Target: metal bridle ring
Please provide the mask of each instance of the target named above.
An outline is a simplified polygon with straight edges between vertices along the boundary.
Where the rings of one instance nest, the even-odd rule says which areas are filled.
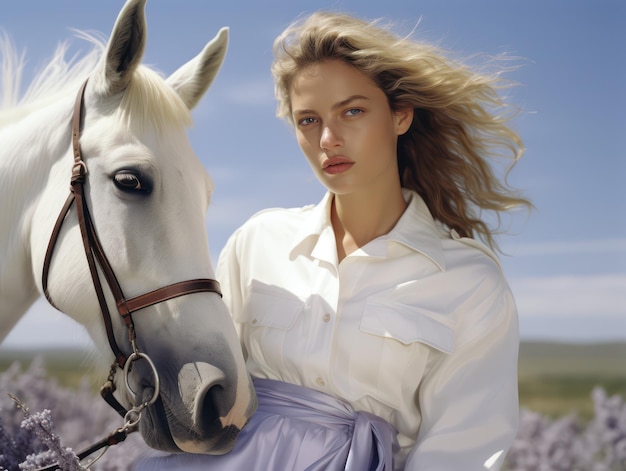
[[[160,390],[160,380],[155,366],[149,356],[140,352],[133,352],[128,358],[124,366],[124,379],[127,390],[132,395],[133,401],[136,399],[136,392],[131,387],[129,381],[129,375],[130,365],[135,361],[142,359],[146,360],[150,367],[154,378],[154,392],[152,398],[143,404],[146,406],[152,405],[158,398]]]

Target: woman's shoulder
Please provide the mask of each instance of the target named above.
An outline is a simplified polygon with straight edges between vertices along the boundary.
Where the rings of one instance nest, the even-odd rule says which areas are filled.
[[[246,230],[253,229],[257,230],[262,229],[274,228],[278,226],[285,228],[285,226],[296,226],[310,215],[315,206],[313,204],[300,207],[284,208],[278,207],[263,209],[254,214],[242,225],[242,229]]]
[[[442,242],[446,256],[446,269],[448,285],[454,286],[458,294],[457,298],[460,302],[455,311],[456,332],[458,345],[489,335],[503,335],[511,329],[516,329],[517,321],[517,311],[511,289],[496,252],[480,240],[461,236],[451,231],[450,237]]]
[[[490,292],[494,290],[498,291],[507,288],[508,283],[498,256],[490,247],[480,240],[472,238],[459,236],[453,229],[449,236],[441,240],[445,259],[445,270],[452,279],[463,280],[463,285],[472,291]]]
[[[501,271],[502,269],[498,255],[482,241],[474,238],[466,237],[462,237],[453,229],[449,231],[449,236],[443,244],[448,256],[446,257],[452,264],[475,263]]]
[[[454,229],[434,218],[422,196],[415,191],[403,189],[405,197],[409,202],[410,210],[404,224],[400,230],[401,237],[407,245],[420,251],[429,246],[432,257],[445,272],[455,272],[462,268],[480,271],[492,271],[496,274],[501,271],[500,261],[496,253],[481,240],[468,237],[463,237]]]
[[[254,254],[255,258],[261,253],[266,254],[270,252],[275,254],[276,250],[281,250],[291,245],[295,235],[314,206],[306,206],[290,208],[270,208],[259,211],[251,216],[230,235],[221,253],[220,259],[233,256],[249,258]]]
[[[277,207],[264,209],[254,214],[245,221],[233,234],[233,238],[242,241],[254,239],[255,245],[264,240],[275,240],[288,238],[298,231],[303,224],[310,216],[315,207],[313,204],[301,207],[283,208]]]

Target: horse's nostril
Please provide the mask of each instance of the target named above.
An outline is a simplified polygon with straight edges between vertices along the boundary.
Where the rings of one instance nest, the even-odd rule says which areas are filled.
[[[203,400],[199,401],[200,407],[197,425],[205,436],[216,437],[220,437],[215,445],[215,450],[221,450],[220,454],[231,450],[241,430],[239,427],[230,423],[228,418],[229,408],[226,404],[226,392],[223,387],[219,385],[215,385],[207,390]]]
[[[208,427],[222,427],[219,421],[221,414],[219,405],[224,393],[223,385],[225,380],[225,376],[222,370],[207,363],[199,362],[185,364],[181,369],[178,376],[180,393],[183,402],[194,418],[194,425],[200,430],[204,430]]]
[[[197,416],[198,419],[197,424],[203,431],[215,427],[221,428],[222,426],[220,419],[221,415],[220,410],[220,396],[222,396],[224,392],[223,387],[218,384],[207,389],[203,399],[198,401],[198,406],[199,408]]]

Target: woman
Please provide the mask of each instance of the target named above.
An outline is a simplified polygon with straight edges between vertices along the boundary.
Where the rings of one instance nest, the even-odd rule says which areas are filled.
[[[517,383],[518,330],[515,305],[494,251],[494,233],[481,216],[481,211],[499,213],[529,203],[496,179],[487,157],[509,153],[514,161],[522,154],[522,143],[499,112],[505,108],[496,91],[501,83],[496,77],[477,74],[431,47],[401,38],[378,26],[342,14],[317,13],[289,27],[275,42],[274,73],[279,115],[293,124],[300,147],[328,193],[317,206],[262,211],[244,224],[229,240],[218,262],[218,274],[259,393],[259,409],[230,454],[220,457],[169,457],[160,462],[169,469],[349,470],[498,470],[516,434],[518,416]]]

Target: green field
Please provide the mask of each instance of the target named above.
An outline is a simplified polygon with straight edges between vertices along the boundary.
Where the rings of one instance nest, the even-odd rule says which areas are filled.
[[[573,412],[577,413],[586,420],[593,415],[593,405],[591,399],[591,392],[595,386],[602,386],[609,395],[620,394],[626,398],[626,343],[578,344],[531,342],[523,342],[520,349],[519,376],[520,404],[524,407],[553,417],[557,417]],[[0,371],[4,371],[16,360],[21,362],[24,368],[31,363],[34,354],[44,355],[49,375],[58,379],[60,383],[69,387],[76,387],[86,375],[92,377],[93,371],[88,360],[91,355],[84,352],[58,351],[36,352],[23,352],[0,350]]]
[[[591,392],[595,386],[602,386],[609,395],[619,394],[626,398],[626,343],[579,344],[524,342],[520,347],[519,378],[520,402],[523,407],[554,417],[576,412],[583,418],[588,419],[593,415],[593,404],[591,400]]]

